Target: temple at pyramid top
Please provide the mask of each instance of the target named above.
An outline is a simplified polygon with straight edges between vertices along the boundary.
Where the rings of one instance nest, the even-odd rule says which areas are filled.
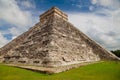
[[[40,15],[40,21],[41,23],[45,21],[43,20],[45,20],[51,16],[57,16],[67,21],[68,19],[68,18],[67,14],[66,14],[60,10],[56,7],[53,7],[44,13]]]

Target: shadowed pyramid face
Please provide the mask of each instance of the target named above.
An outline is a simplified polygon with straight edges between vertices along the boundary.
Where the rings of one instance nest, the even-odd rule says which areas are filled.
[[[0,59],[2,62],[16,64],[22,64],[37,65],[41,66],[54,67],[67,65],[80,63],[85,62],[92,62],[102,60],[117,60],[118,58],[114,55],[108,51],[103,48],[98,44],[94,41],[92,40],[83,33],[77,29],[70,23],[67,21],[68,19],[67,15],[54,6],[53,8],[52,8],[40,16],[40,22],[26,32],[19,36],[11,42],[5,46],[0,50],[0,55],[4,57]]]

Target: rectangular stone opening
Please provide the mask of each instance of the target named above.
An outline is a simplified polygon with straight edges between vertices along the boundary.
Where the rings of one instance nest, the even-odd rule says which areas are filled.
[[[33,63],[40,63],[40,61],[33,61]]]
[[[20,63],[26,63],[26,61],[17,61]]]

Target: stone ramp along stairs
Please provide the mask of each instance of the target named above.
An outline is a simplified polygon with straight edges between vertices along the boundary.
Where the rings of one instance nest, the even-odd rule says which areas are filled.
[[[104,60],[118,60],[120,59],[107,50],[91,39],[83,33],[80,31],[70,23],[68,22],[68,18],[67,14],[66,14],[57,8],[55,7],[53,7],[41,15],[40,16],[40,22],[38,22],[35,26],[31,28],[26,32],[22,34],[0,49],[0,62],[8,64],[19,65],[17,66],[22,65],[22,66],[27,65],[31,65],[35,67],[36,66],[45,67],[50,69],[51,68],[57,67],[66,66],[74,64],[79,64],[85,62],[89,63],[90,62],[94,62]],[[68,70],[68,69],[69,68],[65,69]]]

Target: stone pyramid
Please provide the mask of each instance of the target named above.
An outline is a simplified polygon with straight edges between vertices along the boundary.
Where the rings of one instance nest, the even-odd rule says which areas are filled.
[[[34,65],[48,67],[56,67],[68,65],[81,63],[86,62],[93,62],[103,60],[118,60],[118,57],[117,57],[107,50],[91,39],[83,33],[80,31],[70,23],[68,21],[68,16],[56,7],[53,7],[41,15],[40,16],[40,22],[38,22],[35,26],[31,28],[26,32],[22,34],[0,49],[0,56],[1,62],[2,62],[10,64],[19,64]]]

